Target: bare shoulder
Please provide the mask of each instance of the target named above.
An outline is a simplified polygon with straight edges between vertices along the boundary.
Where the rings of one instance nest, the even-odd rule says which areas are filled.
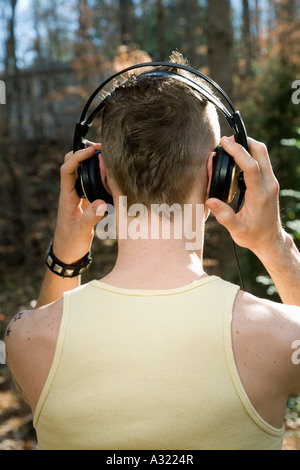
[[[300,307],[287,305],[259,298],[244,292],[240,292],[236,299],[233,315],[232,330],[232,337],[236,356],[241,367],[252,362],[254,368],[261,368],[261,373],[270,378],[276,380],[282,380],[289,389],[287,393],[300,392],[300,365],[294,360],[295,356],[295,349],[300,346]]]
[[[300,335],[300,306],[293,306],[271,301],[266,299],[259,298],[246,292],[240,291],[237,296],[234,308],[234,321],[242,326],[245,325],[249,328],[256,330],[257,328],[265,335],[268,331],[271,334],[275,333],[284,339],[289,337],[290,334]]]
[[[30,333],[33,335],[49,330],[50,322],[52,326],[60,322],[62,311],[62,299],[59,300],[48,305],[36,309],[28,310],[23,310],[17,313],[12,319],[8,325],[5,335],[6,341],[13,341],[16,336],[25,334],[26,327],[30,327]],[[26,339],[30,340],[30,336]]]
[[[5,335],[6,354],[7,362],[17,386],[21,390],[24,397],[34,409],[49,372],[53,360],[63,309],[63,301],[61,299],[53,303],[43,307],[31,310],[24,310],[16,314],[10,322],[7,328]]]

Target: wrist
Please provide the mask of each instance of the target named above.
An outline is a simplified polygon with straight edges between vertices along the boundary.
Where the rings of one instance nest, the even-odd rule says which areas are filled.
[[[53,240],[53,252],[55,253],[56,257],[60,259],[63,263],[68,264],[73,264],[85,256],[91,249],[91,241],[87,242],[79,239],[76,236],[76,240],[65,237],[59,237],[56,233]]]
[[[92,261],[91,252],[87,252],[84,256],[71,263],[66,263],[57,257],[53,250],[53,243],[51,243],[46,252],[46,264],[50,270],[55,274],[63,278],[72,278],[80,276],[90,265]]]
[[[292,236],[290,235],[282,228],[278,233],[274,241],[263,248],[259,249],[253,252],[260,260],[264,264],[267,269],[281,269],[283,265],[289,262],[290,257],[294,244]]]

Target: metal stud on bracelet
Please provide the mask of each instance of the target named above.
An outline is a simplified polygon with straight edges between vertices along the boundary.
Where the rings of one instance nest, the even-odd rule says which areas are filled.
[[[92,262],[91,252],[90,251],[81,259],[72,264],[66,264],[61,261],[54,255],[53,250],[53,243],[52,241],[46,252],[46,264],[51,271],[55,274],[61,277],[66,278],[71,278],[76,277],[82,274],[89,267]]]

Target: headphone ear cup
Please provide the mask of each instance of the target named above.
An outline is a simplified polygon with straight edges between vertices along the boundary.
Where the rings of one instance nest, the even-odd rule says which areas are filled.
[[[102,182],[100,170],[99,159],[99,154],[102,153],[98,151],[89,159],[85,160],[82,164],[80,174],[81,186],[83,195],[92,203],[94,201],[99,199],[103,200],[108,204],[113,204],[113,200],[111,195],[107,191],[104,186]]]
[[[213,159],[213,170],[211,183],[209,195],[209,198],[215,198],[219,199],[224,202],[229,203],[231,202],[236,191],[237,187],[237,167],[234,160],[232,156],[225,151],[222,146],[218,146],[217,150],[216,155]]]

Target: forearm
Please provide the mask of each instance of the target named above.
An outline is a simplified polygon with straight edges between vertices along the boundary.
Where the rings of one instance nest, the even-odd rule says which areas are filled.
[[[65,161],[61,168],[61,188],[59,200],[57,222],[53,242],[52,251],[48,255],[50,258],[50,264],[45,276],[37,303],[37,307],[49,304],[61,298],[64,292],[74,289],[81,285],[81,278],[80,274],[87,268],[90,262],[89,252],[91,248],[94,232],[94,228],[104,215],[106,208],[105,202],[101,200],[97,200],[91,203],[87,200],[80,199],[75,189],[75,185],[77,176],[77,168],[81,165],[83,161],[92,157],[96,150],[101,150],[101,144],[91,144],[88,148],[74,152],[69,152],[65,157]],[[59,273],[64,274],[69,271],[67,275],[75,277],[62,277],[51,271],[57,263],[62,269]],[[99,206],[103,208],[99,212]]]
[[[277,289],[281,299],[284,304],[300,306],[300,254],[291,236],[284,231],[281,238],[278,242],[277,246],[271,250],[266,250],[260,253],[256,253],[271,277]]]
[[[66,291],[73,290],[81,284],[81,275],[74,278],[63,278],[58,276],[47,269],[40,293],[38,299],[36,308],[46,305],[55,301],[59,299]]]

